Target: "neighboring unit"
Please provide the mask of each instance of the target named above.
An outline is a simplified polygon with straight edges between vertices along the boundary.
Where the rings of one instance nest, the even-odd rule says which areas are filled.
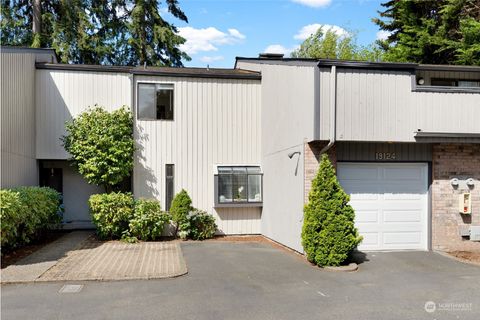
[[[75,228],[91,226],[87,203],[88,196],[103,189],[88,184],[68,163],[68,156],[59,140],[65,132],[65,122],[96,104],[112,110],[127,104],[134,114],[134,134],[137,149],[131,187],[136,197],[156,197],[168,211],[174,195],[183,188],[190,193],[194,206],[214,214],[221,234],[261,234],[303,253],[300,236],[303,219],[303,208],[322,153],[326,152],[336,167],[338,179],[351,198],[350,203],[356,211],[356,224],[364,238],[360,250],[456,250],[479,246],[468,238],[480,223],[480,67],[423,65],[407,63],[372,63],[329,60],[291,59],[269,54],[256,58],[238,58],[233,69],[129,67],[57,64],[53,50],[2,47],[1,123],[2,127],[1,188],[37,184],[53,187],[64,193],[65,227]]]

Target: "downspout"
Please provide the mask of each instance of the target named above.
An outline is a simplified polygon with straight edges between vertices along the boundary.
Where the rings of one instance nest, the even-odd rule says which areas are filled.
[[[335,65],[331,65],[330,84],[330,138],[328,144],[320,151],[320,155],[328,151],[334,144],[336,140],[336,92],[336,80],[337,74]]]

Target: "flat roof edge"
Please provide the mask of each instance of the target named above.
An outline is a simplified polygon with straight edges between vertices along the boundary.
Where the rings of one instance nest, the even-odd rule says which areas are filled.
[[[174,77],[208,78],[229,79],[261,80],[261,73],[248,71],[243,73],[239,72],[231,73],[227,72],[223,73],[220,71],[216,70],[209,73],[209,69],[197,68],[197,72],[186,69],[178,68],[182,72],[177,72],[171,69],[167,71],[147,69],[141,69],[137,67],[123,66],[88,65],[74,64],[62,64],[40,63],[36,63],[36,69],[56,70],[75,71],[96,72],[119,73],[123,73],[135,75],[167,76]]]
[[[236,57],[235,64],[236,65],[238,61],[248,61],[261,64],[272,64],[295,65],[301,66],[304,65],[316,64],[320,67],[324,66],[328,67],[333,66],[348,68],[371,69],[382,70],[380,69],[389,70],[405,70],[409,71],[418,70],[432,70],[455,71],[468,71],[473,72],[477,71],[480,72],[480,66],[452,65],[436,65],[400,62],[375,62],[348,60],[326,59],[291,58],[270,58],[248,57]]]

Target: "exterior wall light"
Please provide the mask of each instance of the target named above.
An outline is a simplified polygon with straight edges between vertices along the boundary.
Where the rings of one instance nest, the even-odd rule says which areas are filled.
[[[420,85],[424,85],[425,81],[424,78],[419,78],[418,81],[419,86]]]
[[[454,178],[450,180],[451,185],[454,187],[458,187],[459,185],[459,180],[456,178]]]
[[[292,152],[288,154],[288,156],[291,160],[295,154],[300,154],[300,151],[294,151],[296,152]]]
[[[475,183],[474,179],[472,178],[470,178],[466,180],[466,182],[467,186],[471,188],[472,187],[474,187]]]

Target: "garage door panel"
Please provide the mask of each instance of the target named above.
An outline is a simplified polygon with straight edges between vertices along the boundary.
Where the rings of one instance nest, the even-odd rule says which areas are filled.
[[[374,248],[378,247],[380,243],[380,239],[379,238],[380,236],[378,232],[363,232],[362,234],[363,238],[362,243],[363,246],[368,247]]]
[[[339,162],[337,166],[339,180],[344,189],[350,196],[350,202],[356,213],[355,223],[364,240],[359,247],[360,250],[393,250],[408,249],[427,250],[428,187],[427,183],[428,169],[426,164],[420,163],[398,164],[376,163],[343,163]]]
[[[390,245],[394,244],[397,245],[406,244],[410,245],[417,244],[421,244],[422,240],[422,233],[421,231],[413,232],[415,231],[411,232],[383,232],[383,243],[386,245]]]
[[[355,217],[356,223],[360,224],[361,223],[369,223],[378,222],[379,220],[379,214],[378,210],[358,210],[356,211],[355,212]]]
[[[383,210],[383,221],[389,223],[402,222],[400,223],[417,222],[421,222],[422,220],[422,212],[419,210]]]
[[[344,180],[342,179],[355,180],[367,181],[370,180],[378,180],[379,173],[377,168],[373,168],[369,166],[360,166],[356,167],[348,167],[338,172],[338,178]]]
[[[383,168],[384,179],[389,181],[402,180],[400,181],[409,180],[417,181],[421,180],[422,174],[422,168],[418,167],[406,166],[392,166]]]

